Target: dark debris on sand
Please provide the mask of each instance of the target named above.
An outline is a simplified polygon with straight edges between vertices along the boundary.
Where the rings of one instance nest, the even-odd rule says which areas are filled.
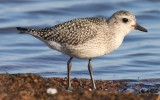
[[[38,75],[32,74],[13,74],[15,75],[7,74],[1,74],[0,77],[0,100],[160,100],[160,96],[157,94],[157,88],[142,89],[143,86],[139,85],[134,85],[132,86],[127,83],[131,81],[130,80],[122,81],[107,81],[97,80],[95,81],[97,89],[98,90],[92,91],[91,92],[91,87],[92,87],[89,79],[79,78],[81,79],[76,78],[72,79],[71,83],[74,90],[70,91],[66,90],[67,82],[67,78],[44,78]],[[58,92],[55,94],[49,94],[46,92],[48,88],[53,88],[57,89]]]

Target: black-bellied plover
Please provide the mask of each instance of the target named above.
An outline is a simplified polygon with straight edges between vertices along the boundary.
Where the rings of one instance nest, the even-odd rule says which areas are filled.
[[[16,29],[21,31],[18,33],[30,33],[30,34],[46,43],[51,49],[54,49],[62,53],[70,56],[70,60],[69,58],[67,65],[68,71],[68,84],[67,88],[71,90],[70,76],[71,70],[71,66],[72,58],[87,59],[89,59],[88,66],[88,68],[90,75],[92,83],[92,88],[96,90],[96,87],[94,81],[92,72],[91,59],[97,57],[102,56],[109,53],[113,51],[119,47],[123,41],[124,37],[131,31],[134,30],[138,30],[142,31],[147,32],[147,30],[136,23],[136,19],[134,15],[131,13],[127,11],[119,11],[115,13],[107,20],[104,18],[97,17],[85,18],[81,18],[75,19],[56,25],[55,26],[41,29],[30,29],[18,27]]]

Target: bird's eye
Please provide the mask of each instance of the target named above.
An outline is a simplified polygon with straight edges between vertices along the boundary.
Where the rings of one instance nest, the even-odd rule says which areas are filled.
[[[127,18],[123,18],[122,20],[125,24],[126,22],[127,24],[128,20]]]

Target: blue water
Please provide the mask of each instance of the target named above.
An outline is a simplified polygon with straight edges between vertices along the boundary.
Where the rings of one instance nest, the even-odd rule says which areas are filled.
[[[7,72],[12,74],[19,73],[35,73],[45,77],[66,77],[67,73],[67,69],[66,64],[69,58],[69,57],[49,48],[41,41],[30,35],[26,34],[17,34],[15,27],[20,26],[32,28],[42,28],[52,26],[59,23],[73,19],[83,17],[96,17],[98,16],[108,18],[115,12],[119,10],[127,10],[131,12],[136,15],[137,19],[137,23],[146,28],[150,32],[146,33],[139,31],[133,31],[125,37],[123,44],[115,51],[111,53],[104,56],[93,59],[92,61],[94,76],[95,79],[111,80],[122,79],[139,79],[160,78],[160,0],[95,0],[44,0],[46,1],[38,0],[33,1],[23,0],[1,0],[0,3],[0,73],[5,73]],[[87,65],[88,60],[73,59],[73,64],[71,72],[71,77],[90,78]]]

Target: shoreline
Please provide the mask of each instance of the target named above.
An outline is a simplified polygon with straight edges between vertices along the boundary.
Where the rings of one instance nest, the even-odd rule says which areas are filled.
[[[45,78],[38,75],[32,74],[0,74],[0,100],[51,100],[80,100],[115,100],[113,99],[120,100],[160,100],[160,95],[157,94],[159,90],[150,87],[144,84],[135,85],[131,85],[128,83],[132,81],[130,80],[113,80],[115,81],[109,80],[95,80],[97,90],[93,91],[91,89],[91,84],[90,79],[80,78],[75,78],[71,80],[71,84],[74,90],[70,91],[66,90],[67,82],[67,78],[59,78],[55,77],[51,78]],[[54,94],[52,94],[47,93],[48,88],[53,88],[58,92]],[[145,87],[146,89],[142,88]]]

